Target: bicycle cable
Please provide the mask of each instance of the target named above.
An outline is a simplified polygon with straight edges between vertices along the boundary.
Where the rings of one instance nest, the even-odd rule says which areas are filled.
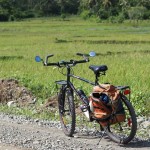
[[[59,67],[58,70],[62,75],[66,76],[68,74],[64,73],[65,71],[63,70],[67,67],[63,67],[63,68],[60,69]],[[69,67],[71,68],[71,73],[74,74],[74,72],[72,68],[73,67]]]
[[[65,75],[63,76],[67,75],[63,73],[63,71],[65,67],[61,68],[62,69],[58,68],[59,73]]]

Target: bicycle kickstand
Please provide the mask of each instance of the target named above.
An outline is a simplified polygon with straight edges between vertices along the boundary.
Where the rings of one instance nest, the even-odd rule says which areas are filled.
[[[97,144],[98,146],[100,142],[104,136],[104,134],[105,134],[108,127],[108,124],[105,129],[104,129],[102,134]]]

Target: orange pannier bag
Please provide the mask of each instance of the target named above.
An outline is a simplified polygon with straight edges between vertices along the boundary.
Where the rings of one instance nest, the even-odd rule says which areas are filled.
[[[93,110],[91,110],[92,112],[93,117],[100,120],[101,121],[99,121],[102,126],[107,126],[109,124],[114,124],[116,123],[125,121],[126,116],[125,115],[124,109],[122,103],[122,101],[120,99],[119,92],[113,85],[109,84],[100,84],[100,86],[94,86],[92,94],[89,99],[91,104],[92,104]],[[104,102],[103,96],[105,97],[105,101]],[[112,115],[113,114],[115,115]]]

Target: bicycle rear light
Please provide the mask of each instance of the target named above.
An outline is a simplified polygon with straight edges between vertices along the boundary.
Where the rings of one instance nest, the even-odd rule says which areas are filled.
[[[123,94],[124,92],[124,95],[129,95],[131,93],[130,89],[125,89],[127,90],[124,90]]]

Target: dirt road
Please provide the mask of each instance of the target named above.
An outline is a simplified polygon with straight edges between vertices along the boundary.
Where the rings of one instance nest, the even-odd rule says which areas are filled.
[[[26,149],[17,147],[17,146],[10,145],[2,144],[1,142],[0,146],[0,150],[28,150]]]
[[[150,148],[150,142],[149,140],[145,141],[139,139],[132,142],[127,145],[119,145],[109,140],[106,135],[103,139],[102,139],[98,145],[97,144],[99,141],[99,137],[90,135],[85,135],[77,133],[76,132],[75,137],[66,137],[60,128],[60,127],[59,123],[55,122],[48,123],[50,122],[46,121],[46,122],[38,120],[38,119],[34,120],[26,118],[19,117],[15,117],[7,115],[1,114],[0,117],[0,150],[52,150],[50,149],[59,150],[68,150],[99,150],[97,149],[104,150],[138,150],[136,149],[149,150]]]

